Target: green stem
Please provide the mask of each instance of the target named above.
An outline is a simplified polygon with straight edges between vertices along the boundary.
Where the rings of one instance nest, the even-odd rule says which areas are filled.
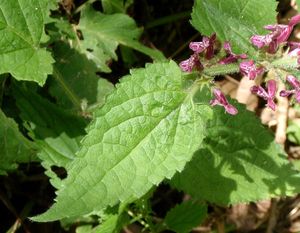
[[[199,33],[197,33],[194,35],[177,49],[173,54],[169,56],[169,59],[171,59],[177,55],[187,47],[191,41],[195,40],[199,35]]]
[[[238,73],[239,71],[239,64],[237,63],[233,63],[235,64],[222,65],[220,64],[214,65],[210,67],[204,68],[203,73],[204,74],[210,76],[224,75],[227,74]]]
[[[190,17],[190,11],[187,11],[179,13],[163,17],[148,23],[148,24],[145,25],[145,29],[147,29],[159,26],[166,24],[173,23],[171,22],[177,21],[181,19]]]
[[[275,68],[278,68],[286,70],[296,69],[299,68],[299,65],[296,57],[283,57],[272,62],[271,61],[271,65]]]

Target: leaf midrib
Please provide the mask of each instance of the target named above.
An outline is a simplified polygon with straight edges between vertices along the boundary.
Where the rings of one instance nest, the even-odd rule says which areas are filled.
[[[136,145],[133,145],[132,149],[124,155],[123,154],[123,158],[118,161],[113,165],[111,167],[102,177],[95,182],[92,183],[92,188],[78,197],[77,200],[79,200],[88,193],[92,192],[97,186],[95,185],[97,185],[103,181],[107,175],[109,173],[113,170],[129,156],[132,152],[136,148],[144,141],[144,139],[148,137],[157,127],[160,123],[170,115],[176,111],[181,107],[184,102],[185,98],[184,98],[180,101],[179,101],[178,105],[159,120],[158,121],[139,141]],[[72,181],[68,186],[75,182],[75,180]],[[95,128],[94,126],[93,131]],[[84,144],[83,147],[85,147]],[[103,135],[105,134],[104,132]]]

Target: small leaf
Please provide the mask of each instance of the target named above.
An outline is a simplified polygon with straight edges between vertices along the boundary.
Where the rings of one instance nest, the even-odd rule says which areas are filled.
[[[257,34],[267,34],[267,31],[263,29],[263,26],[276,23],[276,8],[277,4],[275,0],[266,0],[264,1],[258,0],[196,0],[193,10],[191,23],[201,34],[209,35],[216,32],[218,38],[223,42],[226,41],[230,41],[234,51],[238,54],[242,53],[246,53],[252,56],[256,56],[257,52],[250,42],[250,36]]]
[[[287,134],[288,140],[298,145],[300,145],[300,123],[296,120],[292,121],[290,121],[287,128]]]
[[[46,16],[48,13],[48,0],[12,0],[10,1],[0,1],[0,65],[0,74],[10,72],[17,80],[28,80],[37,82],[40,86],[44,84],[48,74],[52,74],[52,66],[53,60],[50,53],[45,50],[47,49],[40,48],[40,44],[42,37],[44,34],[44,23]]]
[[[54,56],[57,61],[54,66],[54,78],[50,80],[50,92],[64,108],[71,108],[69,107],[81,108],[82,103],[86,101],[88,106],[93,105],[93,108],[101,106],[104,102],[106,96],[113,91],[114,87],[111,83],[106,80],[96,76],[97,68],[93,61],[88,60],[85,55],[81,54],[76,50],[71,48],[66,43],[59,43],[54,46]]]
[[[24,137],[19,130],[17,125],[13,119],[6,117],[4,113],[0,109],[0,175],[5,175],[7,171],[11,171],[17,169],[17,163],[23,163],[32,161],[35,155],[36,151],[34,144]]]
[[[81,52],[86,54],[87,58],[93,60],[97,66],[99,68],[104,72],[111,72],[106,62],[111,59],[117,60],[117,56],[115,52],[119,44],[135,49],[147,55],[156,60],[161,60],[165,59],[162,53],[158,51],[147,47],[141,44],[138,40],[142,32],[142,30],[137,27],[133,19],[124,14],[117,14],[107,15],[94,11],[91,7],[87,7],[82,11],[78,29],[83,33],[83,40],[80,41],[78,45]]]
[[[260,122],[251,112],[244,110],[246,108],[239,106],[239,113],[234,117],[224,114],[223,110],[215,108],[215,112],[213,120],[209,123],[208,135],[203,144],[203,148],[197,151],[192,160],[186,166],[183,172],[174,176],[172,183],[175,187],[192,195],[193,197],[224,205],[268,199],[272,197],[281,196],[294,195],[300,191],[300,176],[287,159],[285,152],[274,141],[274,137]]]
[[[57,188],[60,186],[61,180],[50,168],[53,166],[64,168],[75,158],[75,154],[79,149],[79,142],[85,133],[84,127],[87,125],[83,119],[65,112],[56,106],[27,88],[14,84],[13,88],[18,108],[19,108],[21,112],[20,117],[26,122],[30,124],[32,134],[31,137],[36,143],[40,150],[38,155],[42,162],[43,167],[46,169],[46,173],[51,179],[52,185]]]
[[[118,231],[116,231],[116,228],[118,228],[118,224],[119,216],[118,214],[114,214],[109,216],[98,226],[92,229],[91,233],[109,233],[120,232],[121,229],[118,229]]]
[[[125,13],[127,9],[133,2],[133,0],[101,0],[104,13],[108,14],[117,13]]]
[[[159,184],[164,178],[171,178],[176,171],[181,171],[187,162],[191,159],[194,152],[200,145],[205,133],[205,123],[210,116],[211,109],[207,106],[194,104],[192,99],[194,88],[184,90],[181,70],[173,61],[169,63],[158,63],[146,66],[146,68],[131,71],[131,75],[122,79],[115,92],[108,97],[105,105],[95,113],[95,119],[88,128],[88,135],[82,140],[82,147],[76,158],[68,168],[68,176],[63,182],[62,188],[57,192],[57,202],[45,213],[32,219],[36,221],[51,221],[66,217],[87,214],[116,204],[120,201],[125,202],[132,201],[141,197],[155,185]]]
[[[166,216],[164,221],[168,228],[169,229],[175,232],[180,233],[184,233],[191,232],[192,228],[196,227],[196,226],[200,225],[207,215],[207,207],[206,205],[197,203],[193,201],[186,201],[175,207],[168,212]]]

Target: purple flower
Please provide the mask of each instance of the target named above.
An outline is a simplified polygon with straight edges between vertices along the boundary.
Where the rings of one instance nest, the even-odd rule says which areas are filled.
[[[266,100],[267,100],[267,106],[273,110],[274,112],[276,108],[276,105],[274,101],[275,96],[277,87],[276,86],[276,81],[274,80],[269,80],[267,83],[267,91],[263,88],[260,86],[252,86],[250,90],[251,90],[252,93],[257,95],[261,97]]]
[[[293,56],[297,56],[299,55],[300,47],[300,43],[298,42],[288,42],[289,47],[289,51],[288,55]]]
[[[254,45],[258,48],[261,48],[265,46],[269,46],[270,44],[273,40],[273,36],[272,34],[269,34],[265,35],[255,35],[250,38],[251,41],[253,45]]]
[[[201,63],[199,59],[198,54],[194,54],[190,56],[190,58],[181,62],[180,63],[179,65],[182,71],[186,72],[190,72],[192,71],[194,67],[200,70],[203,69],[203,65]]]
[[[270,31],[274,34],[274,39],[276,39],[278,43],[281,43],[287,41],[292,31],[294,26],[300,22],[300,14],[296,15],[297,16],[292,17],[288,25],[277,24],[275,25],[266,25],[264,28]]]
[[[232,115],[236,115],[238,112],[238,111],[233,105],[229,104],[229,103],[224,95],[221,91],[220,89],[216,89],[216,87],[213,91],[215,98],[210,101],[210,105],[212,106],[219,105],[224,107],[226,112]]]
[[[280,91],[280,94],[278,94],[282,97],[286,97],[292,94],[295,94],[295,98],[298,103],[300,103],[300,83],[298,79],[292,75],[288,75],[286,79],[294,89],[290,90],[284,90]]]
[[[203,37],[202,41],[200,42],[192,42],[189,44],[189,48],[197,54],[201,53],[206,50],[205,58],[210,59],[213,57],[214,53],[214,43],[216,39],[216,35],[215,33],[208,37]]]
[[[253,60],[251,60],[247,61],[241,62],[239,67],[242,74],[243,75],[249,77],[250,80],[252,80],[256,78],[256,77],[264,72],[264,68],[262,67],[257,68]]]
[[[227,55],[228,56],[224,58],[219,61],[220,64],[227,64],[235,62],[239,59],[246,59],[248,55],[244,54],[237,55],[232,52],[231,46],[229,42],[224,42],[224,43],[223,47]]]
[[[255,35],[250,38],[252,44],[258,48],[263,48],[261,47],[269,46],[268,51],[270,53],[275,53],[278,47],[278,44],[287,41],[292,31],[294,26],[300,22],[300,14],[291,18],[291,19],[288,25],[277,24],[275,25],[266,25],[264,28],[272,32],[266,35]]]

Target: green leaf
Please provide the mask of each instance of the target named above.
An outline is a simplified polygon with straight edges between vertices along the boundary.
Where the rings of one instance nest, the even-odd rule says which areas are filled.
[[[287,134],[288,140],[298,145],[300,145],[300,122],[296,120],[292,121],[290,121],[288,125],[287,132]]]
[[[98,226],[92,229],[91,233],[111,233],[118,232],[122,229],[119,229],[119,231],[116,231],[117,225],[118,227],[118,223],[119,215],[117,214],[113,214],[115,215],[110,215],[107,219]]]
[[[13,119],[6,117],[4,113],[0,109],[0,175],[5,175],[7,171],[11,171],[17,169],[17,163],[23,163],[32,161],[34,156],[35,156],[36,150],[32,142],[31,142],[23,136],[19,130],[17,125]]]
[[[50,82],[50,92],[64,108],[76,107],[77,108],[82,108],[85,103],[93,108],[101,106],[104,102],[106,96],[113,91],[114,87],[111,83],[106,80],[96,76],[97,68],[93,62],[87,59],[85,55],[81,54],[76,50],[71,48],[66,43],[59,43],[54,46],[54,56],[57,61],[54,66],[54,78]]]
[[[28,80],[37,82],[40,86],[44,84],[48,74],[52,74],[52,66],[53,60],[50,53],[45,50],[47,49],[40,48],[40,42],[44,33],[44,21],[48,12],[48,0],[12,0],[10,1],[0,1],[0,65],[0,73],[11,73],[17,80]]]
[[[94,11],[91,7],[87,7],[82,11],[78,29],[82,31],[83,38],[78,45],[82,53],[85,53],[88,58],[94,61],[98,68],[99,68],[104,72],[110,72],[107,62],[111,59],[117,60],[117,56],[115,52],[119,44],[132,48],[145,54],[156,60],[161,60],[165,59],[163,55],[160,51],[152,49],[141,44],[138,40],[142,32],[142,30],[137,27],[133,19],[124,14],[117,14],[107,15]]]
[[[58,188],[61,180],[51,169],[53,166],[66,168],[69,163],[75,158],[75,154],[79,149],[79,141],[85,133],[84,127],[87,125],[83,119],[65,112],[64,111],[32,91],[27,87],[14,84],[14,95],[16,99],[17,105],[21,112],[20,116],[24,121],[29,123],[31,130],[33,139],[39,147],[40,151],[38,155],[42,162],[43,167],[46,169],[46,174],[51,178],[51,182],[53,186]]]
[[[125,13],[128,7],[132,4],[134,0],[101,0],[104,13],[108,14],[117,13]]]
[[[257,0],[196,0],[195,3],[192,14],[192,18],[191,22],[194,27],[203,34],[208,35],[216,33],[218,38],[223,42],[226,41],[230,41],[234,51],[237,53],[246,53],[254,57],[257,53],[255,49],[250,42],[250,36],[257,34],[266,34],[266,30],[262,29],[264,25],[276,23],[276,10],[277,4],[275,0],[264,0],[266,1]]]
[[[191,232],[192,228],[193,228],[201,224],[202,221],[206,218],[207,214],[207,207],[206,205],[197,203],[193,201],[186,201],[176,206],[168,212],[164,220],[164,221],[168,228],[169,229],[175,232],[180,233],[184,233]]]
[[[171,178],[176,171],[181,171],[187,162],[191,159],[194,152],[200,145],[205,133],[204,127],[207,120],[210,116],[211,108],[206,105],[195,104],[192,99],[195,91],[199,86],[193,86],[189,89],[184,89],[181,70],[173,61],[166,63],[159,63],[147,65],[145,69],[132,70],[131,75],[123,78],[114,93],[108,96],[106,104],[95,113],[95,119],[88,128],[88,135],[82,140],[82,147],[76,158],[68,168],[68,176],[63,182],[63,187],[57,193],[56,203],[45,214],[31,218],[35,221],[51,221],[65,217],[87,214],[121,202],[128,202],[138,199],[165,178]]]
[[[244,108],[239,105],[239,113],[235,116],[224,114],[224,110],[220,108],[216,108],[213,120],[209,123],[208,135],[204,142],[202,149],[198,150],[191,161],[186,166],[185,170],[180,174],[176,174],[171,183],[177,188],[186,192],[197,198],[224,205],[261,200],[277,196],[281,196],[292,195],[300,191],[300,175],[289,162],[285,153],[280,146],[275,143],[273,135],[266,128],[262,126],[258,118]]]

